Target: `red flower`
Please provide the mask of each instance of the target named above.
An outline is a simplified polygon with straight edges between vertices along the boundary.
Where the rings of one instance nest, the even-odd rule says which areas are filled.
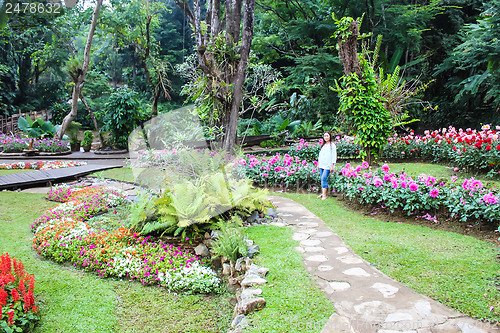
[[[500,150],[500,145],[498,145],[497,148],[497,150]]]
[[[454,145],[452,149],[455,151],[457,151],[456,145],[455,147]]]
[[[19,299],[20,297],[18,291],[14,288],[13,290],[12,288],[11,295],[14,302],[15,304]]]
[[[14,324],[13,318],[14,314],[14,310],[10,310],[8,313],[8,325],[10,326]]]
[[[481,142],[477,142],[476,144],[475,142],[475,147],[479,149],[481,149]]]
[[[408,146],[409,145],[409,141],[407,140],[405,140],[405,142]]]
[[[8,294],[4,289],[0,289],[0,308],[6,305],[8,296]]]
[[[485,147],[486,151],[490,151],[492,147],[490,146],[492,145],[488,145]]]

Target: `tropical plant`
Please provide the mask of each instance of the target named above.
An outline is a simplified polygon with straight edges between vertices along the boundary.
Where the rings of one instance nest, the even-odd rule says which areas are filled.
[[[241,228],[234,225],[234,223],[229,223],[224,221],[220,221],[217,225],[221,232],[218,235],[216,239],[212,244],[212,250],[214,253],[214,257],[224,257],[230,260],[233,265],[236,262],[238,258],[243,257],[247,255],[248,248],[245,237]]]
[[[23,117],[19,117],[18,122],[18,126],[21,131],[27,135],[32,138],[45,138],[47,137],[52,138],[56,133],[59,128],[59,125],[53,126],[50,121],[44,121],[41,119],[36,119],[34,122],[29,116],[25,118]]]
[[[88,130],[87,129],[84,133],[83,137],[82,146],[90,146],[92,144],[94,137],[92,131]]]
[[[102,119],[104,125],[101,130],[110,132],[113,144],[118,148],[128,148],[128,136],[140,123],[147,119],[147,116],[141,106],[139,99],[139,94],[133,90],[127,87],[121,87],[110,95],[109,101],[105,104],[105,111],[98,114]]]

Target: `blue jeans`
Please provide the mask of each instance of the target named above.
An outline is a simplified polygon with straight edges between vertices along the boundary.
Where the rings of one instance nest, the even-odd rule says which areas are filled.
[[[319,169],[321,181],[321,187],[324,188],[328,188],[327,179],[329,175],[330,171],[330,169],[323,169],[321,168]]]

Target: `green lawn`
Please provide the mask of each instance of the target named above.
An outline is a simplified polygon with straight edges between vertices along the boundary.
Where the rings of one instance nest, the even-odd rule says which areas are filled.
[[[314,194],[276,194],[290,198],[302,204],[319,217],[335,232],[339,234],[352,249],[387,275],[417,291],[471,316],[483,319],[500,320],[500,299],[498,275],[500,271],[500,263],[497,258],[499,248],[493,244],[468,236],[455,233],[431,229],[427,227],[400,223],[387,222],[373,217],[366,217],[359,213],[346,209],[342,203],[332,197],[325,201],[318,200]],[[495,307],[495,311],[489,312],[491,306]]]

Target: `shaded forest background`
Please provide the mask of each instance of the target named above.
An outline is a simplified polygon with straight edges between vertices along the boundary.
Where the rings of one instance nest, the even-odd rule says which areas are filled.
[[[250,63],[246,84],[246,93],[240,118],[240,131],[251,127],[254,134],[265,133],[267,128],[286,120],[301,122],[304,134],[315,125],[340,127],[337,94],[330,89],[344,73],[333,36],[336,26],[334,18],[364,16],[360,31],[369,35],[360,42],[360,53],[364,50],[372,59],[378,35],[383,35],[377,65],[387,73],[393,73],[400,66],[400,74],[407,83],[417,79],[427,88],[420,91],[418,98],[431,103],[417,103],[406,105],[409,116],[421,120],[410,125],[417,130],[450,126],[477,128],[486,123],[500,124],[500,0],[456,0],[434,1],[378,0],[355,1],[339,0],[258,0],[255,9],[255,24]],[[170,111],[192,101],[199,103],[201,97],[196,90],[196,65],[193,58],[194,44],[190,25],[173,0],[143,1],[110,0],[105,2],[92,47],[91,62],[83,92],[93,110],[101,120],[111,111],[108,105],[111,95],[117,94],[137,100],[138,112],[146,115],[151,112],[151,80],[147,74],[154,77],[163,72],[168,83],[168,94],[161,94],[158,113]],[[78,56],[72,57],[72,48],[82,54],[93,9],[88,0],[71,9],[62,7],[60,14],[34,13],[19,13],[12,15],[0,31],[0,114],[7,115],[19,112],[50,110],[56,124],[69,112],[72,81],[69,74]],[[88,128],[92,127],[86,108],[82,104],[76,119]],[[144,52],[144,45],[149,45],[147,58]]]

